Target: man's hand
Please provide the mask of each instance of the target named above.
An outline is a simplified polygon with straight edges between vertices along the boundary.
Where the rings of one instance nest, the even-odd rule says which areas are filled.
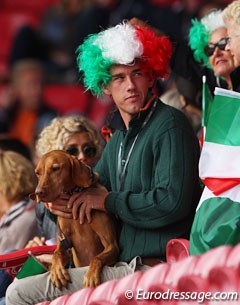
[[[79,218],[80,224],[83,224],[86,218],[89,224],[91,221],[91,213],[92,209],[93,209],[99,210],[107,212],[104,206],[104,201],[106,197],[109,193],[105,187],[100,185],[96,185],[98,186],[94,188],[88,188],[79,193],[74,194],[69,200],[68,204],[68,208],[72,210],[72,214],[74,219],[75,219]]]
[[[70,198],[70,195],[63,194],[59,199],[53,202],[49,202],[45,203],[46,208],[48,208],[52,214],[65,218],[69,219],[73,218],[72,212],[72,208],[69,208],[68,206],[68,202]]]

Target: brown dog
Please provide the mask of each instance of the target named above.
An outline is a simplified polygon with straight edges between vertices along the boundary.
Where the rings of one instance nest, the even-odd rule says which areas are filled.
[[[65,287],[70,280],[69,275],[65,267],[69,260],[69,256],[68,249],[71,249],[75,267],[89,266],[88,272],[85,275],[83,285],[85,287],[94,287],[100,284],[100,276],[102,269],[105,265],[110,265],[117,261],[119,252],[114,221],[107,213],[96,210],[92,210],[92,223],[79,224],[79,220],[68,219],[58,216],[58,222],[57,247],[54,253],[50,273],[53,284],[58,288]],[[39,181],[34,195],[37,202],[43,201],[46,202],[53,202],[64,193],[72,193],[76,187],[85,188],[92,186],[97,186],[97,174],[92,172],[91,168],[74,157],[60,150],[54,150],[44,155],[39,161],[35,170],[37,176]]]

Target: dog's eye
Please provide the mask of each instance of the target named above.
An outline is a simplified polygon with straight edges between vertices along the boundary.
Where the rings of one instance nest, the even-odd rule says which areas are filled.
[[[53,163],[52,168],[54,171],[58,171],[60,169],[60,165],[58,164],[54,164]]]

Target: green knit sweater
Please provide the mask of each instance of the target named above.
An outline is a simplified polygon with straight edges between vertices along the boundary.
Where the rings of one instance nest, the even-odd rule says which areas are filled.
[[[106,146],[101,159],[96,166],[96,170],[100,175],[100,181],[110,192],[105,201],[105,207],[109,212],[117,215],[120,221],[120,231],[119,235],[120,261],[130,261],[134,256],[149,257],[154,257],[165,260],[165,247],[169,239],[179,237],[188,238],[195,211],[200,195],[200,188],[198,182],[198,170],[199,148],[198,141],[189,123],[184,114],[158,100],[157,104],[145,127],[141,128],[143,122],[152,110],[153,105],[130,122],[128,130],[116,130],[111,140]],[[126,160],[128,153],[137,134],[138,135],[129,160],[122,189],[119,192],[118,165],[120,144],[122,141],[122,160]]]

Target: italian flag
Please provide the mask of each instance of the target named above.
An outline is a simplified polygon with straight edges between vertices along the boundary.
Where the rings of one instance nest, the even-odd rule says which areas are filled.
[[[240,241],[240,94],[235,92],[219,88],[215,88],[214,96],[208,116],[206,127],[206,131],[199,164],[199,171],[200,177],[205,185],[205,187],[197,209],[191,232],[190,241],[190,254],[200,254],[214,247],[224,244],[234,245]]]

